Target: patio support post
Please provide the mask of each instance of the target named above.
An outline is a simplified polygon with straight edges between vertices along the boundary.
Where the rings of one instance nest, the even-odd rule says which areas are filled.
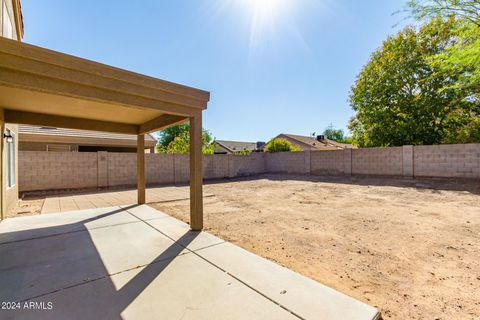
[[[146,204],[146,193],[145,189],[146,185],[145,180],[145,138],[144,134],[138,134],[137,137],[137,200],[137,204]]]
[[[202,191],[203,177],[203,167],[202,162],[203,158],[202,151],[202,115],[200,111],[198,114],[190,118],[190,225],[192,230],[199,231],[203,229],[203,195]]]

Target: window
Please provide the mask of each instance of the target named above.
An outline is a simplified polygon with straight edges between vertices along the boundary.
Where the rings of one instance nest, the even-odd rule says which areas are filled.
[[[7,129],[5,132],[5,146],[6,178],[6,187],[9,188],[15,186],[15,134],[11,131]]]

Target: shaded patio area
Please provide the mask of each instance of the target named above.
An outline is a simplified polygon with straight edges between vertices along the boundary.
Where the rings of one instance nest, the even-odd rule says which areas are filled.
[[[41,214],[62,212],[98,208],[132,204],[136,202],[137,194],[136,189],[120,189],[118,190],[111,190],[100,192],[96,190],[88,192],[78,193],[62,193],[55,195],[49,195],[45,196],[45,200],[41,209]],[[187,187],[167,186],[157,187],[146,188],[146,203],[159,203],[185,200],[189,200],[189,191]],[[203,197],[210,197],[214,194],[205,194],[204,192]]]
[[[325,319],[376,319],[378,315],[376,309],[233,245],[205,232],[190,231],[189,225],[146,205],[129,205],[9,219],[0,222],[0,300],[5,301],[20,301],[22,306],[16,310],[0,310],[1,319],[113,319],[117,318],[130,319]],[[25,308],[23,302],[35,302],[32,308]]]

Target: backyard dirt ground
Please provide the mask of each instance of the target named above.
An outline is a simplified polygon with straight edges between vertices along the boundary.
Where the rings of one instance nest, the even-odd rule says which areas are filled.
[[[382,178],[345,178],[266,175],[255,178],[225,181],[205,185],[204,191],[215,195],[205,199],[205,222],[206,230],[247,249],[367,303],[379,307],[385,319],[480,319],[480,182],[388,179]],[[189,201],[179,201],[152,205],[159,209],[188,222]]]

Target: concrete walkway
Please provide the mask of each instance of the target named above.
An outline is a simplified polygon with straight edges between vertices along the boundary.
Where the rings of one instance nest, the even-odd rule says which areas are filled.
[[[70,211],[125,205],[137,202],[137,193],[136,189],[129,189],[127,190],[117,190],[100,192],[96,190],[91,192],[87,192],[79,194],[70,194],[51,196],[46,196],[41,212],[42,214],[47,213],[65,212]],[[148,203],[183,200],[189,200],[189,188],[169,186],[163,187],[159,187],[147,188],[146,193],[146,198]],[[204,194],[205,198],[214,195]]]
[[[0,310],[0,319],[233,319],[376,319],[378,315],[376,309],[233,245],[205,232],[190,232],[188,225],[148,206],[122,206],[8,219],[0,222],[0,302],[19,302],[9,306],[17,310]]]

